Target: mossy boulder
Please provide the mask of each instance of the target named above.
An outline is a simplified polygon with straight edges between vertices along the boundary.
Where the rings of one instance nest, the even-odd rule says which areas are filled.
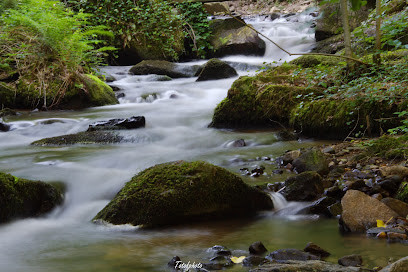
[[[244,183],[240,177],[222,168],[200,161],[190,162],[178,161],[156,165],[141,172],[135,176],[123,187],[109,204],[97,214],[94,220],[102,220],[114,224],[124,224],[141,225],[148,227],[177,224],[199,220],[215,219],[229,217],[254,215],[256,211],[274,208],[272,202],[267,194]]]
[[[303,96],[310,93],[319,94],[318,90],[302,86],[296,77],[292,77],[290,71],[295,66],[285,65],[263,72],[254,77],[244,76],[235,81],[228,91],[227,97],[216,107],[210,127],[223,128],[244,128],[270,126],[280,127],[280,124],[288,124],[291,111],[300,103]]]
[[[313,55],[305,55],[291,61],[290,64],[298,65],[299,66],[303,68],[307,68],[314,67],[318,65],[324,65],[328,66],[333,65],[337,65],[340,61],[344,60],[336,57],[325,56]]]
[[[198,77],[197,81],[201,81],[212,80],[221,79],[238,76],[238,75],[235,69],[225,62],[218,59],[213,58],[208,61],[204,66],[201,71]]]
[[[322,138],[343,139],[348,136],[356,137],[364,135],[377,135],[382,131],[398,126],[400,121],[395,116],[395,112],[403,110],[407,106],[407,101],[397,104],[390,104],[384,101],[367,101],[357,98],[351,97],[347,99],[323,99],[307,102],[300,104],[291,112],[290,123],[294,127],[301,130],[305,135]]]
[[[318,199],[324,191],[324,182],[321,176],[316,172],[312,171],[308,171],[289,178],[284,182],[284,188],[282,191],[282,193],[288,201],[312,201]]]
[[[214,49],[213,55],[216,57],[221,57],[227,55],[263,55],[265,52],[265,43],[258,35],[258,33],[232,17],[224,20],[218,19],[210,21],[210,27],[212,34],[210,39],[210,43]],[[241,21],[243,19],[237,18]]]
[[[14,219],[39,216],[49,212],[57,206],[62,204],[63,198],[61,192],[51,185],[40,181],[33,181],[15,177],[9,174],[3,173],[0,172],[0,224]]]
[[[181,69],[177,64],[168,61],[160,60],[144,60],[132,67],[129,71],[131,74],[138,75],[145,75],[152,74],[169,76],[171,78],[179,78],[188,77],[192,76]]]
[[[7,84],[3,82],[0,82],[0,108],[7,107],[11,107],[12,104],[13,106],[15,96],[16,94],[16,90],[14,86],[10,84]]]
[[[297,158],[292,162],[293,167],[296,172],[300,173],[308,171],[314,171],[320,174],[321,175],[325,175],[329,173],[329,169],[328,162],[325,156],[320,150],[316,149],[312,149],[303,153]]]
[[[63,145],[84,144],[101,144],[114,143],[118,143],[123,141],[124,137],[119,135],[118,133],[105,131],[86,131],[84,132],[80,132],[75,134],[71,134],[42,139],[31,143],[31,145],[40,146],[59,146]]]

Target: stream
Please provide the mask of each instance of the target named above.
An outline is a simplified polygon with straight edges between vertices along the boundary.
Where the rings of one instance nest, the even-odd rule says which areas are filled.
[[[59,181],[67,185],[65,203],[44,218],[26,219],[0,225],[0,272],[79,271],[117,272],[128,271],[168,271],[167,262],[176,254],[185,262],[199,262],[208,257],[205,249],[219,244],[234,250],[247,250],[251,242],[262,241],[269,251],[281,248],[303,248],[310,240],[333,254],[327,260],[337,262],[337,258],[351,254],[362,254],[366,266],[386,265],[391,257],[396,259],[407,255],[407,247],[401,244],[390,244],[360,235],[342,236],[338,231],[336,219],[320,219],[315,216],[295,215],[289,211],[281,212],[285,207],[298,206],[280,199],[280,211],[268,211],[260,214],[254,219],[244,219],[186,225],[156,230],[142,230],[130,225],[114,226],[93,224],[91,220],[113,197],[127,181],[141,170],[159,163],[177,160],[203,160],[229,169],[238,174],[240,168],[265,164],[268,174],[258,178],[245,177],[245,181],[252,184],[285,180],[285,176],[272,175],[268,169],[273,167],[275,159],[287,150],[317,145],[324,142],[309,140],[280,142],[273,130],[253,131],[240,131],[220,130],[208,128],[215,107],[226,95],[235,78],[213,81],[195,82],[196,78],[185,78],[162,82],[155,75],[133,76],[126,74],[130,67],[103,67],[103,72],[116,78],[112,85],[119,87],[125,95],[118,105],[92,108],[79,111],[29,112],[4,118],[12,127],[12,131],[0,134],[0,171],[7,172],[19,177],[50,182]],[[146,128],[130,131],[133,142],[105,145],[80,145],[57,147],[45,147],[31,146],[31,142],[44,138],[84,131],[93,121],[130,117],[140,115],[146,116]],[[293,52],[306,52],[312,49],[314,42],[314,34],[311,25],[314,18],[306,13],[272,21],[260,17],[247,20],[260,31]],[[292,59],[267,42],[267,51],[264,57],[232,56],[222,58],[238,70],[239,75],[254,74],[264,62],[284,62]],[[239,148],[232,147],[228,144],[237,139],[245,139],[247,146]],[[228,271],[248,271],[239,264]],[[187,66],[206,63],[204,61],[182,63]],[[258,159],[264,156],[270,157],[272,161]]]

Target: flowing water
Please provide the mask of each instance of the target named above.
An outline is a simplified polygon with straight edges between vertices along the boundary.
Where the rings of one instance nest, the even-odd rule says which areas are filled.
[[[384,265],[390,257],[399,257],[407,255],[407,247],[399,244],[391,244],[359,236],[342,236],[337,232],[337,220],[319,219],[313,216],[297,216],[286,209],[284,213],[277,211],[266,212],[251,220],[234,220],[186,225],[158,230],[142,230],[132,226],[95,225],[90,221],[133,175],[146,168],[159,163],[177,160],[204,160],[227,168],[238,173],[241,167],[252,167],[262,164],[272,168],[274,159],[286,150],[316,145],[314,141],[278,142],[274,131],[232,131],[207,128],[215,107],[226,95],[228,89],[236,78],[195,83],[195,78],[177,79],[162,83],[154,76],[131,76],[126,73],[130,67],[107,67],[103,70],[117,79],[114,83],[125,95],[118,105],[92,108],[81,111],[32,112],[5,119],[12,125],[12,131],[0,134],[0,170],[24,178],[64,182],[67,187],[65,204],[44,218],[20,220],[0,225],[0,272],[29,271],[166,271],[166,264],[175,255],[179,255],[183,261],[199,261],[207,256],[206,249],[216,244],[221,244],[235,250],[246,250],[253,241],[261,240],[270,251],[280,248],[303,248],[307,242],[313,241],[332,253],[331,261],[343,255],[357,253],[362,255],[368,265]],[[29,144],[38,139],[83,131],[91,122],[116,118],[124,118],[139,115],[146,116],[146,128],[127,132],[132,142],[118,144],[57,147],[36,147]],[[273,21],[254,19],[250,23],[292,51],[308,51],[313,45],[313,31],[310,27],[312,16],[298,15]],[[268,46],[267,53],[263,58],[235,56],[224,58],[240,70],[240,75],[255,73],[247,70],[264,62],[282,61],[290,59],[272,46]],[[271,176],[267,169],[267,174],[259,178],[245,178],[251,184],[268,181],[284,180],[283,176]],[[245,139],[248,146],[234,149],[229,143],[237,139]],[[240,266],[236,266],[230,271],[247,271]],[[186,67],[204,62],[184,63]],[[258,159],[265,156],[271,157],[272,161]]]

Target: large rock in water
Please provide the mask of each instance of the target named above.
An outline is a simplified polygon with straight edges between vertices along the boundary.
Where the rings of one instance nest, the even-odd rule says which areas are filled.
[[[382,272],[403,272],[408,271],[408,256],[403,258],[402,258],[395,262],[387,266],[381,270],[379,271]]]
[[[105,131],[86,131],[77,133],[41,139],[31,143],[31,145],[40,146],[58,146],[80,144],[99,144],[118,143],[123,141],[124,137],[113,132]]]
[[[380,201],[367,195],[362,192],[355,190],[348,190],[342,199],[341,202],[343,210],[342,215],[342,219],[344,223],[348,228],[352,232],[363,232],[372,227],[376,226],[376,220],[382,220],[386,222],[392,217],[396,217],[399,215],[386,205]]]
[[[134,116],[129,118],[115,119],[111,119],[107,121],[100,121],[90,124],[87,131],[108,130],[134,129],[145,127],[145,117],[143,116]]]
[[[281,192],[285,197],[289,201],[311,201],[317,199],[324,191],[324,183],[322,177],[316,172],[310,171],[308,172],[304,172],[298,175],[288,178],[284,183],[284,188]]]
[[[210,59],[204,66],[201,71],[198,77],[197,81],[202,81],[209,80],[220,79],[238,76],[238,75],[235,69],[228,64],[218,59],[213,58],[215,59]]]
[[[0,223],[4,223],[13,219],[20,218],[39,216],[49,212],[57,206],[61,204],[63,200],[62,194],[54,186],[40,181],[32,181],[12,176],[12,175],[0,172]]]
[[[269,209],[273,207],[272,201],[267,194],[244,183],[241,178],[222,168],[200,161],[193,162],[177,161],[157,165],[142,171],[124,186],[107,206],[97,214],[94,220],[103,220],[113,224],[123,224],[142,225],[146,227],[152,227],[166,225],[179,224],[187,221],[202,220],[235,216],[245,216],[253,214],[257,211]]]
[[[180,78],[193,76],[184,71],[176,64],[168,61],[160,60],[144,60],[132,67],[129,71],[131,74],[138,75],[146,75],[151,74],[164,75],[168,76],[172,78]]]
[[[224,20],[218,19],[210,21],[210,27],[212,34],[210,42],[214,49],[214,56],[219,57],[227,55],[263,55],[265,52],[265,42],[258,36],[257,32],[246,26],[244,24],[233,18],[229,18]]]

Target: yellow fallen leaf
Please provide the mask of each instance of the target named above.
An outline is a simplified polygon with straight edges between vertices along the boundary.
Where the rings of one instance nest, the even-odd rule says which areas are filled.
[[[376,220],[377,222],[377,227],[385,227],[386,226],[384,222],[381,220]]]
[[[243,256],[237,257],[234,256],[230,258],[232,262],[238,264],[238,263],[242,263],[242,262],[246,257],[247,256]]]

